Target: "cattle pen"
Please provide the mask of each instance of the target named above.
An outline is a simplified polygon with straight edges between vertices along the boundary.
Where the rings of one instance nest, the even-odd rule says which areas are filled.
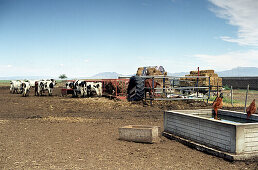
[[[161,75],[163,76],[138,76],[144,80],[150,79],[151,81],[151,86],[149,87],[144,86],[144,90],[149,91],[149,95],[144,94],[144,100],[146,101],[150,101],[151,106],[153,101],[162,101],[183,100],[207,100],[207,103],[210,98],[211,94],[211,92],[218,91],[220,87],[218,86],[212,86],[211,84],[211,80],[209,76],[193,76],[181,77],[165,76]],[[201,85],[199,82],[201,78],[209,79],[208,80],[208,82],[206,86]],[[131,77],[125,76],[120,76],[119,79],[128,79]],[[191,86],[182,85],[185,84],[181,82],[186,82],[189,84],[194,84]],[[156,83],[157,81],[160,86],[161,87],[155,87],[155,81]]]
[[[130,79],[124,79],[120,78],[122,79],[103,79],[101,80],[103,88],[103,94],[106,96],[111,98],[126,99],[127,95],[127,88],[129,80]]]

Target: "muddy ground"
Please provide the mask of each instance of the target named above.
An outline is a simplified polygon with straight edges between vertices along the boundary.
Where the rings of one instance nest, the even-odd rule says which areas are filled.
[[[204,108],[211,107],[202,102],[191,103],[183,102],[176,102],[156,103],[153,107],[149,106],[145,107],[140,103],[129,103],[125,101],[118,101],[105,98],[82,98],[60,97],[60,89],[55,89],[54,96],[47,96],[37,97],[32,94],[28,97],[22,97],[18,94],[10,94],[8,88],[0,87],[0,169],[108,169],[258,169],[258,162],[229,162],[217,157],[206,154],[183,145],[175,141],[162,137],[161,142],[157,144],[146,144],[129,142],[118,140],[118,128],[127,125],[154,125],[163,126],[163,111],[167,109],[181,109]]]

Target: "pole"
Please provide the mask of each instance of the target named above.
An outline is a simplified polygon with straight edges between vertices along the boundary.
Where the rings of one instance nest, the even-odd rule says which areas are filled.
[[[209,92],[207,102],[207,104],[210,98],[211,87],[210,84],[210,76],[209,79]]]
[[[165,89],[165,78],[163,78],[163,96],[165,92],[165,96],[167,96]]]
[[[199,66],[198,69],[198,73],[197,82],[197,86],[198,88],[199,75]],[[197,97],[198,99],[198,94],[199,90],[197,87]]]
[[[246,108],[248,95],[249,88],[249,84],[248,83],[246,94],[245,105],[244,109],[244,113],[246,113]]]
[[[233,107],[233,89],[231,85],[231,93],[230,91],[231,95],[231,104]]]
[[[151,107],[152,105],[152,101],[154,97],[154,77],[152,77],[152,86],[151,90],[152,88],[151,93],[152,93],[151,96],[152,96],[150,101]]]
[[[116,98],[118,93],[117,94],[117,89],[118,83],[117,85],[117,80],[115,81],[116,83]]]

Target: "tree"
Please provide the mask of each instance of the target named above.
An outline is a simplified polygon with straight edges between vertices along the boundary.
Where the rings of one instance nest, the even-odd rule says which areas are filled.
[[[66,79],[68,77],[64,74],[62,74],[58,77],[61,79]]]

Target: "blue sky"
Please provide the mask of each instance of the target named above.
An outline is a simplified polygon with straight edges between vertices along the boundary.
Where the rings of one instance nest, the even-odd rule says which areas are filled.
[[[91,76],[100,72],[117,72],[123,74],[134,74],[139,66],[163,65],[167,71],[171,73],[196,70],[198,66],[202,69],[213,69],[220,71],[240,66],[251,66],[258,67],[258,10],[258,0],[196,0],[192,1],[186,0],[43,0],[0,0],[0,77],[11,76],[57,76],[64,73],[69,77]]]

